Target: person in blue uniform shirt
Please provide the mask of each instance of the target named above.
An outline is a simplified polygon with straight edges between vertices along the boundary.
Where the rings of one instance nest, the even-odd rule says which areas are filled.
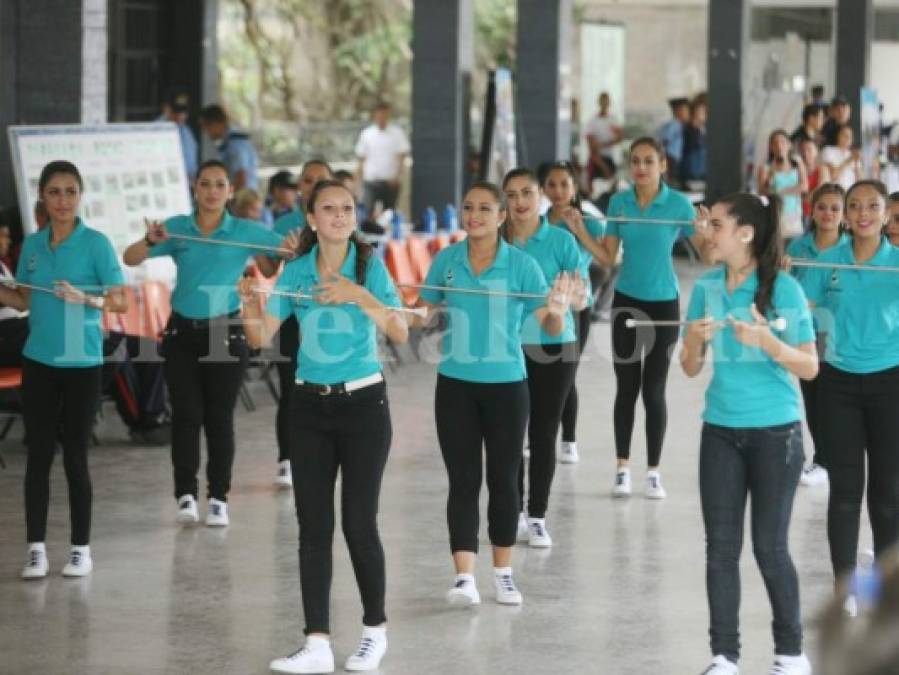
[[[215,142],[219,159],[227,168],[229,180],[235,191],[245,187],[258,189],[258,158],[249,133],[232,128],[227,114],[221,106],[212,103],[200,111],[200,123],[207,136]]]
[[[163,121],[172,122],[177,126],[180,138],[185,169],[188,180],[191,184],[196,178],[198,163],[198,144],[193,131],[188,124],[189,99],[186,93],[179,91],[170,91],[162,103],[161,114],[157,121]]]

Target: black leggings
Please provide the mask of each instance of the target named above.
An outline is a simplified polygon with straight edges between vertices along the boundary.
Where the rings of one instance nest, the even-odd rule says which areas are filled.
[[[576,385],[576,371],[575,376],[564,405],[561,422],[562,430],[562,440],[568,442],[576,442],[576,427],[579,404],[578,392]],[[577,336],[578,354],[578,360],[574,368],[577,369],[588,338],[591,325],[591,317],[592,309],[588,307],[583,310],[574,313]]]
[[[296,376],[297,356],[299,345],[299,327],[296,317],[292,315],[282,323],[278,335],[278,341],[280,357],[276,363],[276,367],[279,379],[279,398],[276,417],[276,430],[278,449],[278,462],[289,459],[289,447],[288,436],[290,425],[289,419],[290,401]]]
[[[501,383],[482,383],[465,381],[438,375],[435,397],[435,414],[438,437],[449,480],[447,512],[451,551],[478,552],[479,501],[483,472],[482,456],[486,455],[488,498],[488,532],[491,543],[496,546],[507,547],[515,544],[520,499],[517,478],[522,459],[522,450],[529,409],[528,387],[525,381]]]
[[[90,537],[92,500],[92,490],[87,461],[87,451],[100,397],[101,367],[71,368],[53,367],[25,358],[23,362],[22,396],[27,454],[24,488],[26,513],[27,539],[29,543],[45,542],[50,490],[50,473],[58,440],[61,441],[65,474],[67,479],[71,525],[71,544],[77,546],[88,545]]]
[[[528,436],[530,455],[528,466],[528,494],[527,513],[532,519],[545,517],[556,466],[556,445],[564,404],[573,384],[578,362],[578,350],[576,342],[548,345],[524,345],[524,350],[527,373],[530,404],[530,415],[528,425]],[[519,471],[519,488],[521,492],[521,510],[524,511],[524,480],[525,470],[523,462]]]
[[[614,367],[617,383],[617,389],[614,407],[614,422],[616,453],[619,459],[629,459],[636,403],[641,390],[646,414],[647,460],[651,468],[659,465],[667,422],[667,411],[665,392],[672,351],[678,339],[678,327],[662,327],[628,328],[625,321],[629,318],[660,321],[679,320],[679,299],[655,302],[644,301],[616,292],[613,300],[612,341]]]
[[[829,472],[830,490],[828,509],[828,533],[833,569],[836,576],[852,571],[856,565],[862,501],[865,490],[866,458],[867,454],[867,498],[875,551],[878,556],[899,539],[899,367],[868,374],[856,374],[839,370],[825,363],[819,375],[818,406],[818,432]]]
[[[188,493],[196,498],[198,494],[197,474],[200,466],[200,430],[204,427],[207,444],[207,497],[227,501],[235,450],[233,416],[248,359],[248,347],[242,326],[221,319],[204,326],[173,314],[165,331],[162,345],[165,358],[164,373],[169,390],[172,409],[172,458],[176,499]]]
[[[812,464],[816,464],[826,468],[827,463],[819,441],[819,422],[818,418],[819,394],[819,387],[820,377],[810,380],[799,380],[800,387],[804,404],[806,421],[813,444],[813,455]],[[825,354],[826,344],[826,335],[819,333],[817,337],[817,347],[819,358],[819,371],[823,364],[821,357]]]
[[[364,610],[363,625],[376,626],[385,623],[385,560],[377,526],[377,515],[381,483],[391,442],[392,430],[385,383],[380,383],[346,394],[323,396],[295,385],[291,397],[290,424],[290,457],[294,478],[293,484],[299,530],[299,566],[306,633],[330,633],[329,599],[332,579],[332,548],[335,525],[334,493],[338,470],[341,475],[341,505],[342,527],[361,595]]]

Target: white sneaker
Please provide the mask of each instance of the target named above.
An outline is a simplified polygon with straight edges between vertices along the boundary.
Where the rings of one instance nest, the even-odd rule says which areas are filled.
[[[329,640],[315,636],[309,636],[302,648],[289,656],[273,660],[269,667],[273,672],[295,674],[308,674],[331,673],[335,671],[334,659]]]
[[[663,486],[662,486],[660,474],[658,471],[649,471],[646,476],[646,483],[645,494],[646,498],[660,500],[666,498],[667,494]]]
[[[738,675],[739,671],[738,666],[722,655],[716,655],[712,660],[711,664],[703,671],[701,675]]]
[[[210,497],[208,504],[208,509],[205,524],[210,527],[223,527],[229,525],[228,507],[227,503]]]
[[[364,627],[360,644],[355,653],[348,657],[345,663],[345,670],[355,672],[377,670],[387,650],[388,645],[385,627]]]
[[[43,578],[47,576],[49,567],[44,543],[33,543],[28,546],[26,563],[21,573],[21,577],[26,580]]]
[[[827,471],[824,467],[813,463],[804,469],[800,477],[800,482],[802,485],[811,487],[825,485],[828,483],[829,479]]]
[[[84,577],[91,573],[93,566],[89,546],[73,546],[70,554],[69,561],[62,570],[63,577]]]
[[[616,472],[614,489],[613,487],[613,497],[629,497],[631,494],[631,477],[629,468],[625,467],[620,469]]]
[[[859,612],[857,599],[855,595],[849,594],[843,604],[843,611],[848,618],[857,618]]]
[[[502,569],[495,569],[495,578],[496,598],[497,604],[510,605],[521,605],[523,598],[521,593],[517,588],[514,582],[510,567]]]
[[[198,522],[199,518],[196,499],[191,494],[185,494],[178,498],[178,512],[176,517],[176,521],[181,524],[193,524]]]
[[[455,585],[447,592],[446,596],[448,603],[454,606],[466,607],[480,604],[480,596],[475,584],[474,576],[470,575],[457,575]]]
[[[529,536],[528,543],[530,547],[537,548],[547,548],[552,546],[552,539],[546,528],[545,518],[528,518],[529,530]]]
[[[292,487],[292,474],[291,465],[289,460],[283,460],[278,463],[278,468],[275,481],[275,485],[280,489],[287,489]]]
[[[525,543],[529,541],[530,535],[530,530],[527,517],[522,511],[519,515],[516,538],[518,542]]]
[[[775,655],[775,660],[768,675],[811,675],[812,671],[811,665],[804,653],[797,656],[791,656]]]
[[[571,442],[561,441],[558,457],[558,462],[565,464],[574,464],[578,463],[579,459],[578,451],[576,442]]]

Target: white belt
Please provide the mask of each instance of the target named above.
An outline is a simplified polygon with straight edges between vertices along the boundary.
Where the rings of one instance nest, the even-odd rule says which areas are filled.
[[[297,379],[295,381],[297,385],[319,387],[320,389],[319,394],[324,396],[334,393],[348,393],[379,383],[383,381],[383,376],[380,371],[371,375],[358,379],[336,384],[329,385],[312,383]]]

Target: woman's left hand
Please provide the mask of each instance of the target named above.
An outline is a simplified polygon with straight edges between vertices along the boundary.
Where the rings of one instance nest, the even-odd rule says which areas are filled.
[[[590,300],[586,282],[584,278],[573,272],[571,283],[571,305],[576,311],[580,311],[584,309],[588,306]]]
[[[335,273],[330,273],[316,288],[317,301],[323,304],[346,304],[359,302],[363,288],[359,285],[340,275]]]
[[[700,205],[695,208],[695,214],[693,224],[695,231],[706,237],[708,236],[709,232],[710,210],[704,205]]]
[[[547,297],[547,301],[546,305],[548,310],[557,314],[564,315],[569,309],[571,303],[572,287],[572,281],[567,273],[563,272],[557,276]]]
[[[750,308],[754,322],[750,322],[738,321],[729,316],[728,321],[733,327],[736,339],[741,343],[750,346],[764,349],[765,341],[773,336],[767,321],[758,311],[756,305],[753,303]]]
[[[280,244],[280,248],[284,249],[281,254],[281,257],[286,260],[292,260],[296,258],[300,243],[300,229],[296,229],[288,232],[286,236],[282,240]]]
[[[586,224],[585,226],[583,215],[580,210],[572,206],[569,206],[563,211],[562,216],[571,233],[577,237],[582,236],[586,233]]]

